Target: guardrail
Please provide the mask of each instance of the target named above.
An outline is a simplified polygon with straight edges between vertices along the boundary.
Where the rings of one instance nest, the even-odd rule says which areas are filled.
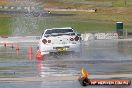
[[[83,33],[85,34],[81,34],[81,36],[83,41],[94,40],[105,40],[108,39],[106,40],[111,39],[118,39],[118,34],[116,33]],[[35,42],[39,40],[40,38],[40,36],[9,36],[11,37],[7,36],[1,36],[0,38],[0,42],[8,41],[9,43],[10,41],[13,42],[11,41],[18,42],[31,42],[35,41]]]
[[[119,37],[117,33],[87,33],[80,35],[82,36],[82,40],[86,41],[91,40],[99,40],[112,39],[118,39]]]

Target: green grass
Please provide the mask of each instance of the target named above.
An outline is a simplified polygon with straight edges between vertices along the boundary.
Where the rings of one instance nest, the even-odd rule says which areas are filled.
[[[81,8],[86,9],[90,7],[92,8],[103,7],[132,7],[132,1],[130,0],[39,0],[43,2],[43,3],[47,3],[51,5],[52,6],[59,7],[68,8],[66,7],[77,8]]]
[[[38,18],[37,26],[38,25],[40,26],[37,28],[38,32],[42,32],[43,30],[47,28],[58,27],[71,27],[75,29],[76,29],[76,31],[84,33],[85,32],[115,32],[116,30],[116,29],[115,25],[117,21],[122,21],[124,24],[124,30],[128,29],[128,32],[132,32],[132,24],[131,26],[132,20],[132,11],[131,13],[132,7],[132,1],[130,0],[126,0],[127,1],[125,5],[124,2],[125,0],[84,0],[72,0],[73,3],[71,3],[71,0],[44,0],[46,4],[47,3],[51,3],[49,4],[52,5],[59,6],[60,8],[64,7],[65,8],[69,7],[74,8],[89,8],[87,7],[97,8],[97,12],[95,13],[84,12],[74,11],[56,11],[51,11],[52,13],[56,13],[77,14],[73,16],[62,16],[46,17]],[[9,35],[11,34],[11,30],[10,25],[12,23],[10,17],[6,17],[2,16],[0,18],[0,35]],[[89,4],[81,3],[82,2],[97,2],[89,6]],[[16,28],[12,29],[15,30],[15,29]],[[108,7],[107,5],[108,3]],[[36,34],[35,32],[34,34]],[[36,30],[35,31],[36,33]]]
[[[132,20],[132,16],[127,14],[114,14],[98,13],[99,12],[95,13],[79,12],[53,12],[56,13],[72,13],[77,15],[73,16],[65,16],[59,17],[61,16],[49,17],[40,18],[38,23],[39,27],[38,30],[41,31],[42,31],[47,28],[58,27],[72,27],[78,31],[79,32],[83,32],[81,33],[88,32],[114,32],[116,31],[115,26],[116,21],[120,21],[124,22],[124,29],[128,29],[127,30],[132,32],[132,26],[131,24]],[[0,20],[0,35],[10,35],[11,32],[10,31],[11,18],[7,17],[1,17]]]
[[[113,6],[118,7],[122,7],[126,6],[126,4],[125,0],[116,0],[113,2]]]
[[[104,13],[100,13],[102,12],[100,9],[100,11],[96,13],[80,12],[51,12],[54,13],[65,13],[69,14],[67,13],[77,14],[73,16],[60,16],[48,17],[44,17],[38,18],[37,26],[38,25],[40,26],[37,28],[38,32],[37,33],[40,32],[40,33],[44,31],[43,30],[47,28],[58,27],[71,27],[75,29],[77,31],[82,33],[87,32],[115,32],[116,30],[116,26],[115,28],[116,21],[122,21],[124,24],[124,30],[126,29],[130,32],[132,32],[132,24],[131,26],[132,20],[132,16],[128,14],[121,14],[111,13],[111,14],[103,12]],[[9,17],[1,17],[0,20],[0,35],[10,35],[11,33],[10,25],[11,23],[11,18]],[[36,34],[36,30],[35,31],[34,35],[35,34]]]
[[[101,11],[96,13],[80,12],[63,12],[66,13],[71,13],[76,14],[75,16],[65,17],[52,17],[46,18],[46,19],[45,23],[43,22],[41,22],[41,24],[45,24],[45,27],[45,28],[60,27],[65,27],[69,26],[74,28],[75,29],[80,32],[114,32],[116,31],[116,27],[115,25],[117,21],[122,21],[124,24],[124,29],[126,29],[131,32],[132,32],[132,26],[131,24],[132,20],[131,18],[132,16],[127,14],[122,14],[114,13],[116,14],[111,13],[111,14],[103,12],[104,13],[100,13]],[[57,13],[64,13],[62,12],[54,12]]]
[[[6,35],[10,34],[10,29],[9,31],[10,25],[9,27],[10,23],[10,18],[8,17],[0,17],[0,35]]]
[[[60,27],[71,27],[75,29],[76,29],[76,31],[84,33],[85,32],[109,32],[107,31],[112,32],[116,31],[115,30],[113,23],[106,23],[102,22],[102,23],[98,21],[94,22],[95,21],[91,22],[90,21],[86,22],[84,20],[84,22],[73,20],[75,21],[63,20],[47,20],[45,26],[45,28]]]

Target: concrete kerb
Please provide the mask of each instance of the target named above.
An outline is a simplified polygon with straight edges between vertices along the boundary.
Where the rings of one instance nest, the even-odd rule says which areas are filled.
[[[73,81],[78,80],[79,76],[51,76],[43,77],[39,77],[35,76],[37,77],[30,77],[16,78],[0,78],[0,83],[3,82],[35,82],[50,81]],[[110,75],[91,75],[90,74],[89,79],[105,79],[118,78],[122,78],[125,79],[123,78],[129,79],[127,78],[132,79],[132,74],[112,74]]]

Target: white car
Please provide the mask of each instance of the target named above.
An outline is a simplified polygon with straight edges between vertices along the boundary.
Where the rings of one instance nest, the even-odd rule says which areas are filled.
[[[81,37],[80,33],[76,33],[71,27],[65,27],[63,28],[53,28],[44,30],[44,33],[43,33],[41,38],[39,42],[39,50],[40,50],[42,55],[49,54],[49,53],[64,52],[78,52],[80,51]]]

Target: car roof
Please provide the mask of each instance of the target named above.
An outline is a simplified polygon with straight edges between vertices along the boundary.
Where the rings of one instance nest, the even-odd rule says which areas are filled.
[[[51,28],[54,29],[73,29],[70,27],[63,27],[61,28]]]
[[[55,28],[45,29],[47,30],[58,29],[73,29],[70,27],[62,27],[60,28]]]

